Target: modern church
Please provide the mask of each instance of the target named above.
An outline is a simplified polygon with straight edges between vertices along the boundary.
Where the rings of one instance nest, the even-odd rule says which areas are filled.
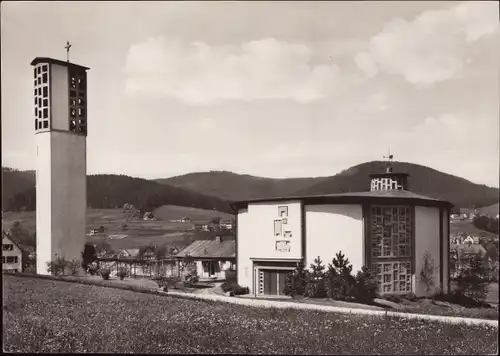
[[[453,205],[449,202],[418,195],[408,190],[408,174],[393,172],[389,161],[386,172],[372,174],[369,191],[353,193],[307,196],[280,197],[237,202],[232,205],[237,212],[236,260],[238,284],[248,287],[253,295],[283,295],[286,275],[301,262],[307,267],[319,256],[327,266],[339,250],[352,262],[354,274],[365,264],[378,276],[380,294],[408,294],[425,295],[425,287],[419,278],[426,251],[434,261],[435,267],[434,279],[436,292],[441,288],[446,293],[449,287],[449,213]]]

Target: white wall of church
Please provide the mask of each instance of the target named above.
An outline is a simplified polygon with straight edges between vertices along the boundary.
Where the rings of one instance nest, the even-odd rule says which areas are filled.
[[[353,267],[354,274],[363,266],[364,258],[363,247],[364,247],[362,205],[305,205],[306,254],[306,259],[305,264],[307,268],[319,255],[326,267],[332,260],[340,250],[349,260]]]
[[[414,277],[415,284],[413,289],[417,297],[424,296],[426,295],[425,284],[421,282],[420,275],[424,261],[425,252],[428,251],[434,260],[434,276],[435,286],[434,291],[439,287],[440,277],[439,279],[440,269],[440,219],[439,208],[435,207],[421,207],[417,206],[415,209],[415,279]]]
[[[302,259],[302,237],[301,224],[302,214],[300,201],[286,201],[284,202],[277,202],[255,203],[248,204],[248,208],[239,210],[237,224],[237,254],[238,258],[237,263],[237,279],[240,286],[249,287],[252,294],[253,268],[253,263],[252,258],[289,260]],[[291,237],[275,236],[274,231],[274,227],[275,220],[280,218],[278,209],[282,206],[288,207],[287,223],[282,225],[282,231],[291,231]],[[289,241],[290,245],[290,251],[278,251],[275,244],[279,241]]]
[[[52,212],[51,201],[52,190],[51,179],[52,175],[51,168],[51,136],[50,132],[43,132],[35,135],[36,149],[36,252],[36,268],[38,274],[48,274],[45,263],[51,260],[52,250],[51,240]]]

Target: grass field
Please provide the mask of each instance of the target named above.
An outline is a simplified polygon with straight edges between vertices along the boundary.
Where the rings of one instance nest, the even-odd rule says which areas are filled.
[[[498,346],[496,327],[455,325],[425,321],[283,309],[265,309],[196,300],[179,299],[101,287],[23,277],[4,276],[4,303],[3,308],[4,352],[42,352],[193,353],[337,354],[496,354]]]
[[[193,224],[176,223],[170,221],[188,216],[196,223],[207,222],[216,217],[226,220],[233,219],[232,215],[216,211],[176,206],[163,206],[153,211],[158,220],[153,221],[135,220],[127,221],[121,209],[89,209],[87,213],[86,232],[93,228],[98,228],[102,225],[105,229],[105,233],[87,237],[87,242],[94,243],[105,241],[115,249],[126,248],[138,248],[142,246],[167,244],[172,245],[184,244],[197,239],[212,238],[216,233],[198,232],[190,232]],[[31,232],[36,230],[36,216],[34,211],[28,212],[5,212],[2,221],[2,228],[7,231],[16,220],[21,222],[22,226]],[[120,235],[125,238],[115,239],[112,237]],[[127,225],[126,229],[122,228],[125,223]]]

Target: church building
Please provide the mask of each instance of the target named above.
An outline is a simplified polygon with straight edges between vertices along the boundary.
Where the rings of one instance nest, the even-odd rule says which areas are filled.
[[[441,289],[446,293],[449,287],[449,217],[452,203],[416,194],[408,190],[408,174],[393,172],[389,161],[386,172],[371,174],[370,191],[322,195],[282,197],[250,200],[233,203],[233,208],[237,211],[236,230],[236,260],[238,284],[249,288],[251,295],[282,295],[287,273],[295,269],[300,261],[307,267],[319,256],[326,266],[340,250],[352,262],[354,274],[365,264],[379,277],[379,294],[408,294],[413,293],[417,296],[425,296],[425,285],[419,280],[426,253],[434,262],[434,293]]]

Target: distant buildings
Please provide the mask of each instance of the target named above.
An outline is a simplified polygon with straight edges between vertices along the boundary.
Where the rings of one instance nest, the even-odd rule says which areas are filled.
[[[20,246],[13,241],[7,233],[3,232],[2,235],[2,270],[10,272],[22,272],[22,250]]]

